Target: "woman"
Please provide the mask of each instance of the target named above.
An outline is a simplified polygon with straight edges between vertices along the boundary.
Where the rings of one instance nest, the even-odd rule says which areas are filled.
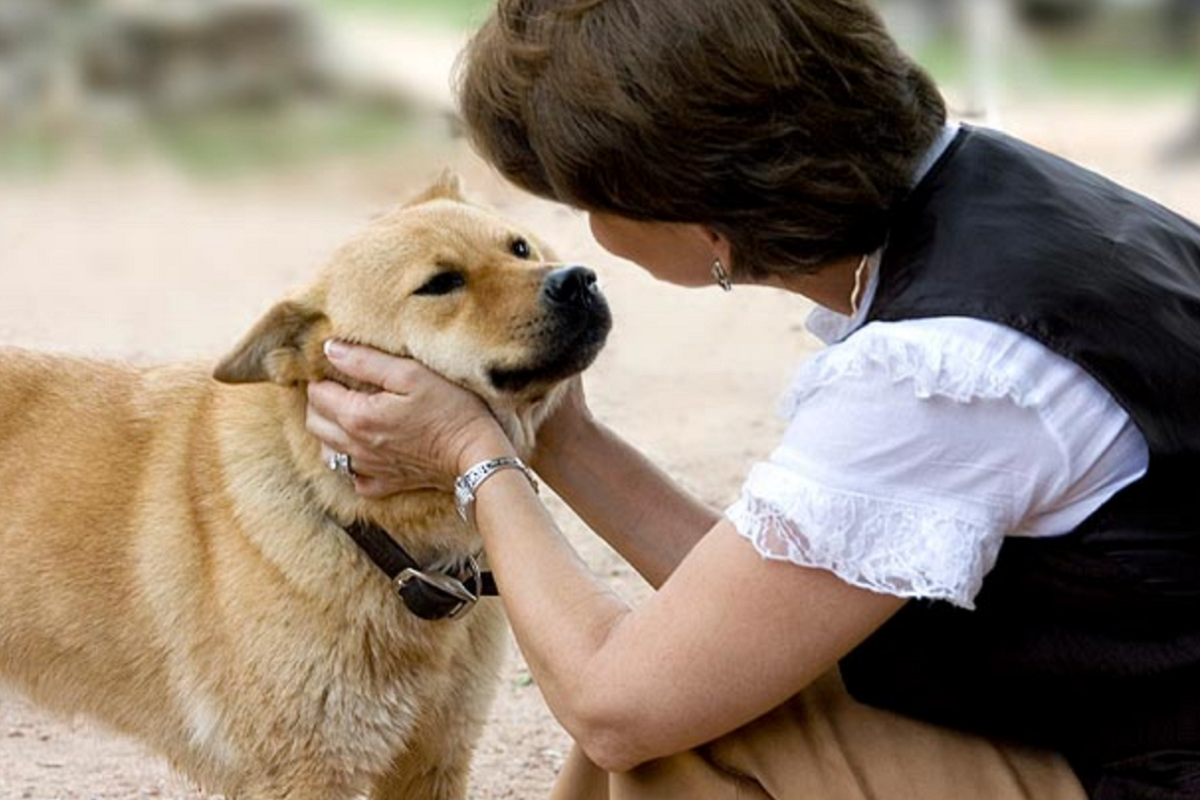
[[[631,609],[586,572],[518,469],[496,470],[475,491],[475,516],[516,637],[549,707],[577,743],[554,797],[943,797],[1182,798],[1200,795],[1200,507],[1188,496],[1200,455],[1200,230],[1187,221],[1082,169],[999,134],[947,125],[943,102],[927,76],[900,53],[865,0],[739,0],[504,0],[467,49],[461,96],[467,126],[479,151],[517,185],[588,212],[597,242],[659,278],[682,286],[767,284],[819,303],[810,326],[832,346],[805,363],[788,394],[789,427],[780,446],[748,475],[740,499],[722,515],[691,498],[589,413],[580,389],[544,427],[532,467],[659,591]],[[411,362],[332,342],[329,354],[341,371],[387,390],[368,397],[325,382],[310,389],[310,429],[331,453],[349,454],[361,494],[376,496],[416,485],[446,486],[473,466],[514,453],[480,402]]]

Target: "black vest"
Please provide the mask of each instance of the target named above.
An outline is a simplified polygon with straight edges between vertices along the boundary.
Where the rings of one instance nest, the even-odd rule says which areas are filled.
[[[1074,531],[1049,539],[1008,538],[971,612],[943,602],[913,601],[841,663],[849,691],[862,701],[946,725],[1055,748],[1067,755],[1093,800],[1200,799],[1200,226],[1089,171],[996,132],[965,128],[896,213],[869,320],[962,316],[999,322],[1024,333],[1081,366],[1111,392],[1146,437],[1151,457],[1147,475],[1118,494]]]

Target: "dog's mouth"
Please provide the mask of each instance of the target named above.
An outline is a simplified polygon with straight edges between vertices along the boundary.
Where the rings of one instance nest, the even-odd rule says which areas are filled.
[[[599,291],[593,291],[586,300],[558,310],[540,338],[544,344],[529,363],[515,366],[495,367],[489,370],[488,377],[493,387],[501,392],[515,394],[538,387],[544,387],[571,377],[589,367],[603,347],[612,324],[611,313],[607,303]]]

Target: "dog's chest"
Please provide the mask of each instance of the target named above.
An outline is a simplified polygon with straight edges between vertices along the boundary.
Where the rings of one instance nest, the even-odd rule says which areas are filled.
[[[465,730],[482,721],[487,709],[504,652],[504,623],[498,600],[486,600],[462,617],[450,620],[430,621],[417,619],[400,605],[399,597],[387,596],[387,603],[398,607],[378,616],[387,618],[346,631],[338,654],[329,660],[325,684],[313,709],[320,719],[328,741],[344,749],[346,758],[375,762],[384,754],[393,754],[415,738],[427,742],[441,736],[446,720],[454,720]]]
[[[344,615],[337,629],[290,620],[291,644],[276,641],[272,652],[245,653],[237,670],[245,679],[256,673],[253,683],[221,698],[190,690],[188,710],[190,749],[211,765],[223,764],[215,774],[233,775],[262,763],[283,763],[296,757],[295,746],[311,749],[310,758],[332,759],[350,772],[365,775],[384,772],[396,755],[418,741],[435,752],[462,746],[461,741],[473,741],[486,716],[504,650],[505,628],[498,599],[485,600],[462,618],[433,622],[416,619],[386,590],[364,592],[360,608]]]

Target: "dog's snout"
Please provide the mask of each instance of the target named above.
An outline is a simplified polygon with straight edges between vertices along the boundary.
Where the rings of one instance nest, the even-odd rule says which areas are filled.
[[[588,305],[598,291],[596,274],[590,269],[580,266],[570,266],[554,270],[546,277],[543,287],[544,296],[551,304],[567,306]]]

